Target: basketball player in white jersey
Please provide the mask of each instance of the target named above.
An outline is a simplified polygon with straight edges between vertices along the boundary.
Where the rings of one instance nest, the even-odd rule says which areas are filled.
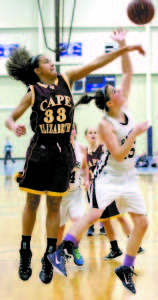
[[[63,234],[65,227],[65,225],[68,220],[75,222],[84,215],[86,211],[84,198],[83,195],[83,191],[81,187],[81,176],[83,177],[84,183],[84,188],[87,190],[89,187],[89,171],[87,163],[87,154],[86,149],[83,145],[79,144],[76,140],[77,130],[77,126],[74,122],[71,134],[70,141],[74,149],[75,154],[76,158],[76,164],[72,172],[70,180],[70,186],[67,194],[63,198],[61,205],[60,212],[60,225],[57,240],[58,246],[62,240]],[[79,251],[79,244],[77,241],[73,250],[73,255],[74,261],[77,265],[81,266],[85,263]]]
[[[66,251],[71,254],[75,242],[80,240],[84,231],[88,227],[99,219],[105,208],[115,200],[120,213],[127,212],[130,214],[134,225],[128,241],[123,265],[115,269],[115,272],[124,285],[131,293],[135,294],[136,292],[132,277],[134,274],[134,261],[138,251],[141,242],[148,226],[148,221],[146,215],[146,210],[143,198],[138,186],[136,172],[134,166],[135,161],[134,157],[135,153],[135,141],[138,136],[147,131],[148,127],[148,122],[144,122],[136,125],[133,118],[127,108],[127,101],[130,89],[132,76],[132,66],[128,54],[122,55],[122,69],[123,75],[120,90],[109,85],[102,90],[97,90],[94,97],[90,97],[86,95],[79,100],[75,106],[82,104],[86,104],[95,98],[95,103],[98,108],[104,111],[104,116],[100,122],[98,127],[100,136],[107,149],[103,155],[95,171],[92,193],[92,207],[85,216],[69,229],[68,234],[64,239],[59,250],[47,256],[55,268],[61,273],[67,276],[65,262],[67,258]],[[117,41],[121,47],[125,42],[125,32],[120,29],[113,33],[113,39]],[[142,55],[144,53],[142,48]]]
[[[129,236],[131,231],[131,227],[125,216],[118,214],[115,215],[115,207],[116,205],[115,200],[110,208],[109,206],[109,217],[107,218],[106,209],[103,213],[100,219],[102,222],[102,226],[106,229],[106,233],[111,245],[110,251],[104,258],[104,260],[111,260],[116,258],[123,254],[123,253],[119,247],[114,228],[110,216],[116,217],[121,226],[123,231],[128,238]],[[93,182],[93,177],[96,166],[105,150],[105,145],[98,142],[99,138],[97,128],[93,127],[89,127],[84,131],[87,141],[88,145],[87,150],[87,162],[89,170],[89,178],[90,182]],[[88,230],[88,234],[86,235],[93,235],[94,229],[94,225],[92,225]],[[138,253],[143,253],[144,249],[140,246],[138,250]],[[87,196],[88,202],[90,202],[89,191],[87,191]],[[102,227],[100,230],[101,231]]]

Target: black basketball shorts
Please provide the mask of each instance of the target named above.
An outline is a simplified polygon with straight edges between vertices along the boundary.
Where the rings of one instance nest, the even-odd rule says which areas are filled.
[[[72,145],[69,143],[60,145],[59,143],[49,144],[42,144],[37,141],[37,139],[33,138],[27,151],[25,164],[23,173],[22,177],[19,181],[19,187],[23,190],[35,194],[46,194],[52,196],[63,196],[66,192],[69,187],[70,176],[73,169],[75,165],[75,156]]]

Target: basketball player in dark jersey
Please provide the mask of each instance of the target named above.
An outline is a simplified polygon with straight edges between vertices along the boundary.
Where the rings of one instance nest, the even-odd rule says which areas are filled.
[[[70,142],[70,138],[73,120],[73,113],[72,111],[73,101],[70,88],[74,81],[81,79],[99,68],[104,66],[126,52],[131,51],[138,50],[139,46],[126,46],[110,53],[101,55],[86,65],[70,70],[66,71],[65,75],[57,74],[54,64],[48,57],[42,54],[35,56],[31,56],[25,48],[16,49],[12,54],[6,65],[8,73],[13,78],[22,82],[28,87],[28,91],[19,104],[14,110],[6,121],[6,126],[11,130],[19,137],[26,133],[26,129],[24,125],[15,123],[25,112],[30,107],[32,107],[30,122],[34,134],[27,151],[24,169],[19,185],[22,190],[27,192],[27,197],[22,219],[22,237],[20,253],[20,260],[19,275],[22,280],[28,280],[32,273],[31,264],[32,253],[30,247],[30,242],[36,218],[36,214],[40,201],[40,196],[46,193],[47,209],[47,217],[46,221],[47,237],[47,245],[45,253],[42,259],[42,269],[40,273],[40,278],[42,282],[47,284],[52,280],[53,274],[53,269],[47,258],[48,254],[54,252],[56,248],[57,234],[59,226],[59,221],[60,203],[69,186],[70,174],[75,164],[74,153]]]
[[[88,128],[87,128],[84,133],[88,143],[87,152],[87,162],[89,170],[89,179],[90,183],[92,183],[93,177],[93,173],[97,163],[100,158],[102,153],[104,152],[103,149],[103,144],[98,144],[97,141],[97,129],[92,127]],[[95,231],[94,224],[88,228],[87,236],[93,236]],[[105,234],[105,230],[103,225],[100,221],[100,234]],[[89,204],[90,202],[90,198],[89,191],[87,191],[87,200]]]

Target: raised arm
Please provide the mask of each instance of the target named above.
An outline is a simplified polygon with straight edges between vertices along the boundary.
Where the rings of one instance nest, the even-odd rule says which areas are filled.
[[[108,64],[120,56],[128,52],[134,51],[138,51],[140,54],[144,54],[144,51],[140,45],[135,45],[133,46],[125,46],[118,49],[109,53],[101,55],[91,62],[79,68],[74,69],[66,71],[65,73],[70,83],[72,83],[77,80],[78,80],[87,76],[92,72]]]
[[[127,52],[123,54],[121,58],[122,70],[122,74],[123,74],[120,88],[122,94],[125,99],[129,99],[128,98],[130,91],[131,84],[132,78],[133,68],[132,70],[132,65],[129,53]],[[111,36],[112,39],[116,42],[117,42],[120,48],[128,46],[126,44],[126,31],[124,31],[120,28],[113,32],[113,33]]]
[[[24,96],[19,104],[13,111],[9,117],[6,121],[5,124],[8,129],[13,130],[16,135],[19,136],[24,135],[26,131],[26,129],[24,125],[22,125],[16,124],[16,122],[24,113],[31,105],[32,101],[32,92],[29,92]]]

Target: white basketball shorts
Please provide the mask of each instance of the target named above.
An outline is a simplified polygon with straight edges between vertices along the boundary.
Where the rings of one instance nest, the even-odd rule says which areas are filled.
[[[115,200],[118,210],[120,214],[127,212],[133,212],[133,213],[146,215],[146,209],[143,197],[138,185],[137,177],[134,172],[130,173],[126,173],[122,175],[101,174],[96,179],[93,184],[91,195],[91,202],[92,200],[91,206],[97,208],[105,209],[109,205]]]
[[[63,197],[60,208],[60,226],[61,226],[65,225],[68,220],[71,220],[82,217],[85,214],[86,210],[84,198],[82,189],[75,189],[77,190],[68,191],[68,193]]]

